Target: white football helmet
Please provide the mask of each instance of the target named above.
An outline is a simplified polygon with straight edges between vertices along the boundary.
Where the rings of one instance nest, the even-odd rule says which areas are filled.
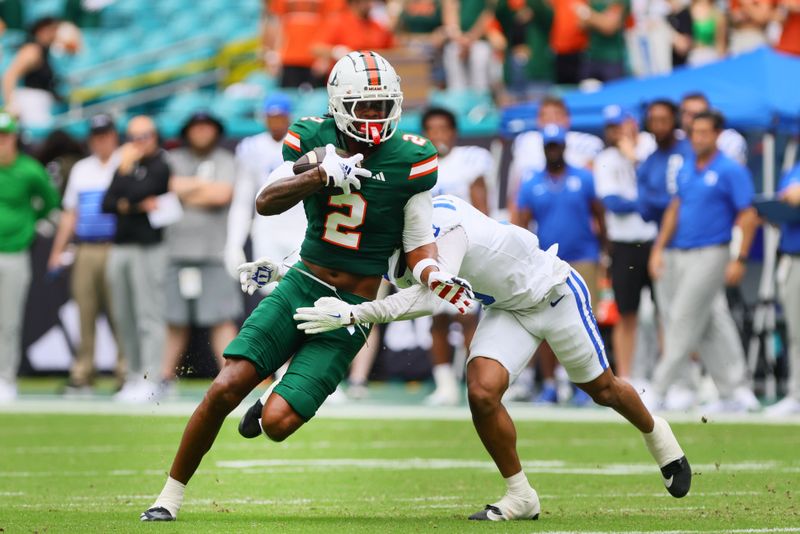
[[[329,111],[333,116],[338,129],[350,137],[360,142],[371,144],[378,144],[391,138],[396,131],[401,114],[401,108],[403,97],[400,85],[400,80],[393,67],[380,55],[371,51],[353,51],[339,60],[334,66],[328,78],[327,87],[329,99]]]

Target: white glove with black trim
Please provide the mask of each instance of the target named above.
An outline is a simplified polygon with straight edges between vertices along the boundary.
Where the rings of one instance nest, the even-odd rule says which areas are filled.
[[[314,302],[314,307],[298,307],[293,317],[296,321],[300,321],[296,328],[309,334],[317,334],[326,332],[349,326],[355,323],[356,319],[352,312],[353,306],[343,301],[333,297],[323,297]]]
[[[363,154],[356,154],[348,158],[343,158],[336,153],[336,148],[331,144],[326,144],[326,154],[320,166],[321,169],[326,173],[328,178],[327,185],[341,188],[345,194],[351,194],[351,188],[358,190],[362,187],[359,177],[368,178],[373,174],[368,170],[356,166],[363,160]]]
[[[252,296],[258,288],[259,289],[272,282],[276,282],[283,278],[286,273],[287,269],[284,265],[274,262],[268,258],[262,258],[255,261],[241,264],[237,269],[242,291]]]
[[[467,280],[443,271],[435,271],[430,273],[428,280],[428,287],[437,297],[451,304],[456,307],[460,314],[466,314],[474,305],[474,294],[471,285]]]

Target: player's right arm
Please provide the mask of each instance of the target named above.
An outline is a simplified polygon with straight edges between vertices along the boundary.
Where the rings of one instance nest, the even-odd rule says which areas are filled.
[[[671,241],[677,227],[677,221],[680,204],[679,196],[675,196],[670,203],[665,212],[662,219],[661,229],[652,247],[650,257],[648,263],[648,269],[653,280],[657,280],[661,275],[664,267],[662,254],[665,247]]]
[[[289,175],[265,186],[258,194],[256,200],[256,209],[259,214],[264,216],[280,214],[288,210],[307,197],[321,189],[328,181],[328,177],[323,171],[321,166],[304,172],[298,175]],[[292,165],[288,165],[290,174]],[[283,170],[283,164],[279,169]]]

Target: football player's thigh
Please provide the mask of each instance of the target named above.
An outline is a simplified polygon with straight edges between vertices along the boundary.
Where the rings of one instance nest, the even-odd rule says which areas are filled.
[[[308,335],[303,343],[292,359],[286,372],[273,392],[284,398],[294,410],[306,421],[312,418],[325,400],[336,388],[346,375],[353,359],[365,342],[365,334],[369,335],[369,329],[365,327],[363,332],[358,328],[351,334],[346,328],[322,334]]]
[[[525,329],[513,313],[503,310],[488,308],[479,321],[469,351],[469,361],[478,357],[488,358],[497,361],[509,372],[509,384],[513,382],[531,359],[541,341]]]
[[[604,345],[588,301],[588,291],[581,279],[573,274],[561,288],[562,299],[554,306],[543,307],[539,321],[544,339],[548,342],[562,366],[567,372],[571,381],[578,384],[590,382],[599,376],[608,366]]]
[[[303,299],[300,294],[295,295],[290,284],[281,284],[271,295],[263,299],[247,319],[236,337],[226,348],[223,354],[225,358],[236,358],[249,360],[255,366],[261,378],[269,377],[299,349],[304,337],[297,328],[293,316],[296,308],[307,304],[307,299]]]

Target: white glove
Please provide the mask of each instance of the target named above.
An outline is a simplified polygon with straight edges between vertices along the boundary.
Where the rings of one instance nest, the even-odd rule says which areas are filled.
[[[270,283],[279,281],[286,274],[286,268],[282,265],[278,264],[267,258],[262,258],[252,262],[240,264],[237,269],[242,291],[252,296],[255,291]]]
[[[333,297],[322,297],[315,302],[314,307],[302,307],[297,309],[295,315],[293,316],[295,320],[301,322],[296,326],[299,330],[304,331],[309,334],[316,334],[330,331],[349,326],[354,323],[355,318],[352,314],[352,305]]]
[[[464,314],[473,307],[474,294],[471,287],[470,283],[464,279],[443,271],[435,271],[429,274],[428,283],[429,289],[439,298],[455,306],[459,313]]]
[[[351,194],[351,187],[357,190],[362,186],[359,177],[369,178],[372,174],[369,170],[355,166],[363,159],[363,154],[356,154],[348,158],[343,158],[336,153],[335,147],[331,144],[326,144],[326,154],[320,166],[323,171],[327,174],[328,178],[327,185],[341,188],[345,194]]]

